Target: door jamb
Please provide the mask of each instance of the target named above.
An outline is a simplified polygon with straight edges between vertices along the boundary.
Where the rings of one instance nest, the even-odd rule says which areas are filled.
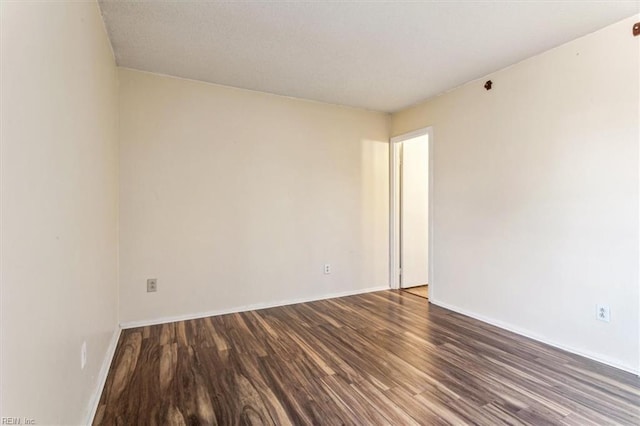
[[[400,195],[398,189],[399,169],[398,165],[399,161],[395,144],[421,136],[428,135],[429,169],[429,195],[428,200],[429,222],[429,261],[428,272],[429,294],[431,299],[433,295],[434,282],[433,265],[433,178],[434,174],[433,161],[434,142],[433,133],[433,129],[431,126],[412,131],[398,136],[392,137],[389,144],[390,174],[389,178],[390,186],[390,200],[389,205],[390,209],[389,214],[390,220],[389,227],[390,243],[389,252],[390,256],[389,263],[389,284],[391,289],[400,289],[400,240],[399,229],[400,225],[399,208],[400,210],[399,199]]]

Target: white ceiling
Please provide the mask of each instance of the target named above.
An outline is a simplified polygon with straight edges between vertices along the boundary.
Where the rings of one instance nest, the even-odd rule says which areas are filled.
[[[640,11],[639,1],[495,1],[385,2],[303,2],[299,1],[257,2],[221,2],[148,0],[142,1],[99,0],[118,65],[125,67],[283,95],[388,112],[393,112],[598,29]]]

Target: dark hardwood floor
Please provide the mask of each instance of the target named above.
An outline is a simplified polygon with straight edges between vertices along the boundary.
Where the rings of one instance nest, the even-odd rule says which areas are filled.
[[[309,424],[338,425],[484,424],[562,424],[575,425],[640,424],[640,380],[636,376],[553,348],[435,306],[418,297],[401,292],[387,291],[128,330],[122,333],[94,422],[98,425],[125,425],[148,424],[164,425]]]

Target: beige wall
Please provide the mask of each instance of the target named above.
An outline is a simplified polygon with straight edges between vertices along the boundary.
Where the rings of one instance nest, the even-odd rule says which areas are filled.
[[[427,126],[434,126],[434,232],[433,301],[630,370],[639,369],[638,202],[639,81],[640,77],[638,38],[631,37],[631,28],[636,16],[491,75],[494,89],[485,92],[482,79],[392,116],[393,136]],[[596,303],[611,305],[611,323],[600,322],[595,319]]]
[[[319,297],[388,286],[388,117],[384,114],[293,99],[122,69],[120,74],[120,321],[126,323],[194,315]],[[146,278],[158,278],[158,293],[146,293]],[[332,275],[323,275],[323,264],[332,264]]]
[[[2,373],[0,395],[2,416],[32,417],[38,424],[78,424],[86,420],[98,383],[98,375],[117,323],[117,75],[114,61],[96,2],[2,2],[0,7],[2,39],[1,64],[2,81],[1,180],[1,241],[2,257],[1,280]],[[83,340],[88,344],[88,363],[83,371],[80,367],[80,350]]]

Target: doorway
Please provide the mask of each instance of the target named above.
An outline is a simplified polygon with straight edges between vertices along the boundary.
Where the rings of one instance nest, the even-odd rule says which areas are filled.
[[[420,297],[428,298],[428,293],[433,294],[432,275],[431,225],[432,219],[431,206],[432,190],[432,179],[431,154],[433,142],[430,127],[396,137],[391,139],[390,149],[391,167],[391,263],[391,287],[404,290]]]

